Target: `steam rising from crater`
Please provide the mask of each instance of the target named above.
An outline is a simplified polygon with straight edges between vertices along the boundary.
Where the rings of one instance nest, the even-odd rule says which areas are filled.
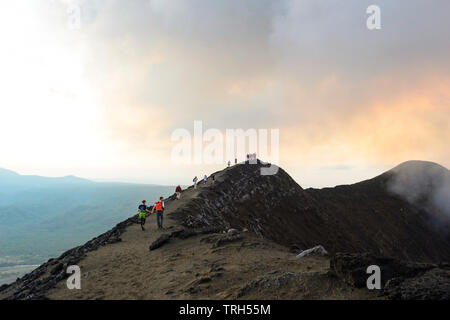
[[[437,164],[431,162],[415,161],[408,161],[391,170],[393,175],[388,184],[388,190],[400,196],[412,204],[430,209],[437,209],[450,218],[450,172],[445,168]]]

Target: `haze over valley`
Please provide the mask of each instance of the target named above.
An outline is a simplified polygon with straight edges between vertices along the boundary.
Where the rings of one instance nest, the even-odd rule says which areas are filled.
[[[118,183],[101,183],[70,176],[58,178],[51,178],[36,176],[25,176],[0,168],[0,284],[6,280],[11,280],[11,273],[22,275],[24,269],[23,265],[35,265],[40,264],[70,248],[76,246],[109,229],[122,220],[127,218],[135,213],[141,200],[156,201],[160,195],[167,196],[174,192],[174,186],[168,186]],[[13,268],[20,265],[18,269]]]

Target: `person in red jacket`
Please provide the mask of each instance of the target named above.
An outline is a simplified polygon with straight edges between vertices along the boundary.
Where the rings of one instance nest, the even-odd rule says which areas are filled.
[[[181,195],[182,189],[179,184],[176,188],[175,193],[176,191],[176,199],[180,199]]]

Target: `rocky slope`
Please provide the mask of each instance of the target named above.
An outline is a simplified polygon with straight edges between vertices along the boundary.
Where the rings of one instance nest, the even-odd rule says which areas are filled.
[[[200,184],[198,189],[189,188],[183,192],[181,200],[167,199],[165,230],[156,230],[152,216],[146,231],[142,232],[133,217],[119,224],[112,230],[46,263],[9,286],[0,287],[0,298],[15,299],[192,299],[303,299],[371,299],[378,298],[411,299],[421,298],[448,299],[450,270],[445,262],[450,260],[449,222],[444,210],[433,202],[431,197],[441,188],[442,182],[435,179],[448,174],[448,170],[434,164],[418,162],[405,164],[373,179],[352,185],[321,189],[303,189],[281,169],[273,176],[260,176],[260,168],[265,164],[240,164],[214,174],[215,180]],[[431,180],[407,181],[421,195],[411,200],[399,192],[395,179],[413,166],[416,172],[441,170],[441,174],[431,175]],[[364,289],[365,269],[368,265],[378,263],[383,269],[383,290],[378,293]],[[66,267],[72,264],[80,265],[82,272],[82,290],[68,290],[65,285]],[[332,257],[310,257],[295,259],[296,253],[319,244],[323,245]]]
[[[447,217],[437,210],[431,211],[408,202],[390,190],[389,182],[394,177],[404,171],[396,169],[373,179],[355,184],[322,189],[302,189],[281,167],[277,174],[272,176],[263,176],[259,174],[261,163],[257,165],[242,165],[227,169],[217,174],[218,183],[211,186],[186,206],[174,213],[186,227],[221,226],[225,229],[232,227],[241,229],[246,228],[258,235],[284,245],[306,249],[321,243],[329,252],[369,252],[397,258],[431,262],[450,261],[449,221]],[[425,169],[430,163],[421,163]]]

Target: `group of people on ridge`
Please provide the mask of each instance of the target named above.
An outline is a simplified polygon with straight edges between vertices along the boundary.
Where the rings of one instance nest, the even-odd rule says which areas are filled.
[[[257,155],[256,153],[246,154],[247,161],[254,160],[254,161],[257,160]],[[230,159],[227,163],[228,167],[232,166],[231,165],[231,163]],[[234,163],[236,166],[237,162],[237,158],[235,158]]]
[[[247,161],[252,160],[256,160],[257,158],[257,154],[255,153],[250,153],[252,154],[247,154]]]
[[[138,207],[138,217],[141,227],[143,231],[145,230],[144,226],[147,218],[150,214],[152,214],[156,211],[157,228],[163,229],[163,223],[164,203],[162,195],[156,203],[151,207],[146,205],[146,200],[143,200],[141,204]],[[181,198],[182,189],[180,185],[178,185],[175,190],[177,200]],[[256,159],[256,153],[252,154],[247,154],[247,159]],[[198,179],[196,175],[193,180],[194,184],[194,189],[198,188],[197,187]],[[207,175],[204,175],[203,180],[206,185],[208,179]],[[215,176],[211,175],[213,183],[215,182]],[[229,168],[232,162],[228,161],[228,166]],[[235,158],[235,164],[237,164],[237,158]],[[150,212],[150,207],[152,209]]]
[[[227,164],[228,164],[228,167],[232,166],[231,165],[231,161],[229,160]],[[236,166],[237,162],[237,158],[234,159],[234,163]]]
[[[193,180],[194,184],[194,189],[198,188],[197,187],[197,185],[199,180],[198,179],[196,175]],[[207,183],[208,179],[207,175],[204,175],[203,180],[205,184]],[[212,180],[215,181],[215,178],[213,174],[212,176]]]
[[[163,229],[163,223],[164,203],[162,195],[156,203],[152,206],[152,210],[150,212],[150,207],[146,205],[146,200],[143,200],[141,205],[139,205],[138,210],[138,217],[140,222],[141,228],[144,232],[145,229],[144,227],[146,220],[147,216],[154,213],[156,209],[156,215],[157,225],[159,229]]]

